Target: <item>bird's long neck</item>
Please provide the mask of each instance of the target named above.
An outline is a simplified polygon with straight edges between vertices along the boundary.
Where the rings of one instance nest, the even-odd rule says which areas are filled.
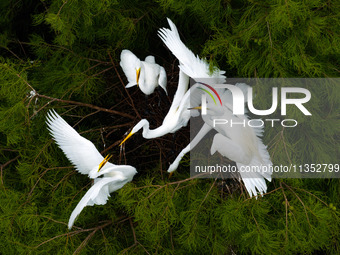
[[[180,71],[179,74],[179,78],[178,87],[175,94],[172,104],[167,115],[171,114],[177,111],[177,109],[181,102],[184,96],[188,89],[189,83],[189,78],[184,72]]]
[[[147,120],[143,120],[143,137],[147,139],[150,139],[163,136],[171,132],[176,124],[176,116],[178,119],[178,112],[179,108],[184,96],[188,89],[189,82],[189,78],[186,74],[181,71],[180,70],[178,87],[171,106],[168,112],[163,121],[162,125],[154,129],[150,130],[149,126],[149,122]]]
[[[143,126],[143,131],[142,133],[144,138],[149,139],[160,137],[169,133],[169,126],[165,125],[164,124],[164,123],[160,126],[154,129],[150,129],[149,127],[149,123],[147,120]]]

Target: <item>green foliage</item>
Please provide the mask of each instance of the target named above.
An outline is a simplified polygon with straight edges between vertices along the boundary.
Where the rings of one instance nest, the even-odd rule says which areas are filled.
[[[88,0],[14,1],[6,0],[0,2],[0,55],[0,218],[0,254],[156,254],[340,254],[339,239],[340,184],[338,179],[276,179],[269,183],[269,194],[257,199],[248,199],[240,185],[231,191],[225,191],[226,184],[220,180],[205,180],[189,179],[188,158],[183,160],[178,172],[169,180],[165,170],[179,152],[188,142],[188,133],[184,130],[177,131],[175,139],[170,135],[152,140],[145,140],[136,134],[131,143],[127,143],[125,151],[115,146],[127,130],[143,116],[144,96],[131,88],[128,95],[120,79],[126,82],[119,66],[119,56],[122,49],[130,49],[142,58],[150,54],[155,55],[157,62],[165,66],[168,74],[170,101],[177,86],[177,63],[157,36],[157,28],[167,25],[165,17],[169,17],[177,24],[184,42],[192,50],[227,72],[228,77],[337,77],[339,73],[340,34],[339,25],[340,6],[338,1],[198,1],[178,1],[168,0],[146,1],[102,1]],[[292,108],[287,118],[299,118],[299,124],[295,129],[266,128],[264,138],[274,163],[332,163],[339,158],[339,85],[329,84],[309,88],[313,96],[307,107],[313,114],[311,121]],[[92,141],[102,153],[112,153],[114,163],[135,165],[139,173],[132,182],[113,194],[105,206],[85,207],[71,231],[67,229],[68,218],[76,205],[91,185],[91,180],[75,171],[48,133],[45,123],[46,111],[51,108],[55,109],[84,136]],[[254,104],[262,110],[270,107],[262,95],[271,94],[271,87],[254,86],[254,92],[258,95]],[[152,126],[159,126],[169,106],[162,103],[161,107],[154,107],[155,116],[149,116]],[[150,105],[157,105],[157,96],[149,97]],[[272,118],[282,118],[274,113]]]
[[[233,19],[228,19],[223,26],[216,27],[214,36],[206,45],[204,53],[226,58],[231,67],[236,68],[238,76],[267,77],[315,77],[334,76],[338,75],[339,38],[338,34],[339,28],[339,11],[340,6],[338,1],[309,1],[305,3],[289,1],[249,1],[239,14],[236,24],[232,24]]]

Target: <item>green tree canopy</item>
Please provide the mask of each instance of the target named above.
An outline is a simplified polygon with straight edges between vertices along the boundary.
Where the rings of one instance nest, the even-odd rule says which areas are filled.
[[[145,254],[340,254],[339,239],[340,228],[339,214],[336,208],[340,206],[340,183],[338,179],[276,179],[269,183],[269,193],[258,199],[249,199],[238,182],[227,180],[191,179],[188,168],[188,157],[183,160],[177,173],[169,180],[166,170],[177,154],[189,141],[189,128],[183,128],[178,133],[147,141],[137,134],[122,150],[117,146],[126,132],[143,117],[148,117],[152,127],[159,126],[167,112],[177,87],[178,75],[178,63],[159,38],[156,31],[161,27],[167,27],[166,17],[171,18],[177,26],[184,42],[191,50],[226,72],[228,77],[291,77],[318,78],[339,76],[340,44],[340,2],[315,0],[307,1],[280,0],[218,1],[183,1],[161,0],[156,1],[36,0],[19,1],[3,0],[0,4],[0,211],[0,253],[5,254],[69,254],[74,253]],[[49,135],[45,122],[46,112],[53,108],[85,137],[91,140],[103,154],[113,154],[112,162],[136,166],[138,173],[132,182],[113,194],[105,206],[85,207],[71,231],[67,230],[67,221],[73,209],[92,183],[88,178],[77,173]],[[340,86],[331,85],[312,89],[314,94],[320,97],[311,104],[313,111],[313,122],[305,121],[292,132],[281,128],[266,129],[264,141],[267,145],[274,164],[297,162],[322,163],[339,163],[339,102]],[[151,54],[167,71],[169,97],[159,105],[157,92],[147,99],[153,113],[146,116],[142,109],[145,105],[145,99],[138,89],[125,90],[126,79],[119,65],[119,57],[122,49],[129,49],[142,59]],[[268,93],[265,88],[255,87],[255,91],[260,95]],[[265,104],[259,95],[255,101],[260,106]]]

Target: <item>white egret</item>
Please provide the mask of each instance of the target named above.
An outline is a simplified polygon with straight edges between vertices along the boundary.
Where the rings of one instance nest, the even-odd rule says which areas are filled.
[[[181,40],[177,29],[174,23],[168,18],[167,18],[170,28],[171,29],[163,28],[159,29],[159,36],[165,44],[178,59],[180,63],[180,69],[178,85],[173,101],[169,110],[162,123],[162,125],[155,129],[150,130],[148,120],[143,119],[138,122],[127,136],[121,143],[121,145],[134,134],[143,128],[143,132],[142,134],[144,138],[149,139],[163,136],[169,133],[173,133],[185,126],[186,126],[190,118],[194,116],[198,116],[198,111],[188,110],[190,107],[190,100],[188,92],[189,80],[189,76],[199,82],[201,77],[206,80],[206,78],[211,78],[216,83],[223,83],[226,77],[223,75],[225,72],[215,68],[214,72],[210,74],[209,64],[205,61],[194,55],[194,53],[187,48]]]
[[[166,73],[164,68],[156,63],[154,56],[147,56],[144,61],[142,61],[134,55],[131,51],[127,50],[122,50],[120,58],[120,65],[127,78],[129,83],[126,86],[127,89],[136,85],[139,86],[140,90],[146,95],[152,94],[157,86],[159,85],[165,92],[167,95],[166,85],[167,87],[167,78]]]
[[[182,100],[184,94],[186,90],[189,83],[189,77],[180,71],[179,78],[179,86],[174,97],[174,99],[169,111],[163,121],[162,125],[154,129],[150,129],[148,120],[144,119],[140,120],[133,128],[131,131],[120,144],[121,145],[134,134],[143,128],[142,134],[144,138],[149,139],[159,137],[167,134],[176,132],[179,129],[184,126],[186,126],[191,116],[195,116],[198,112],[188,110],[189,106],[189,100]]]
[[[253,164],[260,162],[267,166],[271,164],[268,153],[262,142],[256,135],[260,135],[260,130],[255,131],[251,128],[245,129],[219,127],[214,129],[221,133],[216,135],[212,147],[211,152],[217,151],[230,159],[235,161],[239,167]],[[172,52],[178,59],[180,63],[180,75],[183,77],[187,76],[192,78],[197,82],[203,81],[206,82],[209,77],[209,83],[216,84],[225,82],[224,72],[216,68],[213,73],[211,73],[207,62],[194,55],[183,43],[180,39],[177,28],[172,21],[168,19],[170,29],[165,28],[159,29],[159,35],[163,41]],[[168,133],[177,131],[182,126],[186,125],[191,115],[188,112],[193,93],[199,85],[193,86],[187,93],[188,83],[182,83],[180,78],[178,90],[171,107],[161,126],[153,130],[149,130],[148,120],[141,120],[132,130],[129,135],[125,138],[121,144],[125,142],[129,137],[142,128],[143,128],[143,138],[154,138]],[[256,195],[256,188],[261,194],[267,190],[264,178],[271,180],[271,172],[267,173],[261,172],[254,175],[246,175],[241,172],[241,176],[245,184],[247,190],[250,196]],[[181,151],[175,160],[168,169],[170,173],[177,169],[180,161],[184,155],[197,145],[200,140],[213,128],[211,121],[214,115],[210,114],[203,118],[205,122],[201,129],[191,143]],[[232,97],[230,91],[222,89],[218,90],[219,94],[223,93],[222,100],[225,104],[223,108],[218,109],[220,115],[227,115],[237,121],[238,116],[233,116],[231,110]],[[246,92],[246,86],[243,84],[238,84],[239,88]],[[221,136],[226,138],[220,140],[226,142],[227,138],[229,143],[219,143],[218,140]],[[243,158],[233,154],[236,150],[243,156]],[[225,149],[225,147],[230,146],[231,150]],[[249,141],[243,137],[251,137]],[[247,120],[247,115],[242,117]]]
[[[53,110],[50,110],[47,115],[47,122],[48,128],[52,136],[58,145],[62,150],[66,156],[80,173],[87,174],[90,178],[94,179],[94,184],[85,194],[71,214],[68,225],[69,229],[71,229],[76,218],[85,206],[105,205],[111,193],[121,188],[128,182],[132,181],[133,177],[137,172],[134,167],[127,165],[115,165],[107,161],[112,157],[106,156],[104,159],[92,142],[81,136],[61,117]]]
[[[261,195],[266,192],[267,188],[264,178],[271,182],[271,172],[269,167],[272,163],[266,147],[258,136],[262,136],[263,131],[263,127],[251,127],[247,125],[248,121],[247,115],[234,115],[232,111],[232,98],[230,90],[226,90],[222,96],[223,106],[213,104],[208,102],[207,114],[202,116],[205,123],[201,129],[188,146],[183,149],[168,169],[170,173],[176,170],[182,157],[196,146],[210,130],[214,129],[218,132],[214,137],[211,149],[211,154],[217,152],[233,161],[235,161],[247,191],[250,196],[256,196],[258,191]],[[213,124],[214,119],[219,119],[228,120],[228,123],[238,123],[233,126],[228,126],[231,124]],[[243,90],[247,90],[245,84],[237,84],[237,86]],[[244,125],[239,123],[244,123]]]
[[[225,128],[217,127],[216,130],[221,133],[217,135],[212,146],[212,152],[217,151],[230,159],[235,161],[240,168],[242,163],[252,165],[257,160],[267,165],[271,164],[267,150],[260,139],[256,135],[254,130],[250,127],[246,130],[235,128]],[[215,68],[211,74],[208,63],[193,54],[181,41],[175,24],[168,18],[168,22],[171,29],[163,28],[159,30],[159,36],[180,62],[180,69],[186,74],[197,82],[207,82],[207,77],[210,84],[220,84],[225,82],[224,71]],[[170,173],[177,169],[180,161],[184,155],[197,145],[200,140],[213,128],[212,121],[213,116],[209,114],[203,117],[205,123],[196,136],[187,147],[182,150],[168,169]],[[249,195],[256,194],[256,187],[261,194],[266,190],[265,180],[261,177],[255,179],[256,175],[246,177],[244,173],[241,176],[244,182]],[[222,110],[223,116],[218,116],[222,118],[226,115],[237,118],[231,114],[232,97],[229,90],[219,89],[219,94],[223,93],[222,100],[225,105]],[[236,157],[232,154],[233,150],[222,149],[225,147],[230,146],[235,143],[241,142],[240,148],[249,151],[249,147],[253,147],[248,158],[241,159]],[[227,137],[231,138],[230,144],[218,142],[218,138],[223,134],[226,136],[222,141],[226,142]],[[243,92],[247,92],[247,86],[244,84],[236,84]],[[252,139],[248,144],[243,142],[246,135],[249,135]],[[267,174],[263,173],[263,177],[270,179],[271,173]],[[257,135],[261,134],[258,131]]]
[[[169,167],[167,171],[170,173],[174,171],[178,168],[180,162],[184,155],[196,146],[212,128],[211,125],[205,124],[197,134],[192,140],[179,154],[174,161]],[[191,110],[200,109],[198,99],[201,94],[201,90],[197,90],[197,88],[201,88],[204,83],[197,83],[191,87],[183,97],[182,102],[187,102],[192,101],[194,107],[189,109]],[[230,91],[225,89],[221,95],[220,100],[227,106],[232,107],[233,99]],[[248,86],[242,83],[239,83],[235,85],[245,93]],[[223,113],[223,107],[214,108],[219,114]],[[209,105],[211,104],[209,97]],[[247,98],[246,93],[244,98]]]

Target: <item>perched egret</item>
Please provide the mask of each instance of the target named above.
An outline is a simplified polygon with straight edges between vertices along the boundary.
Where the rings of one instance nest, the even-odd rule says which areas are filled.
[[[71,229],[76,218],[78,216],[85,206],[101,205],[105,205],[111,193],[121,188],[128,182],[132,181],[133,177],[137,172],[134,167],[127,165],[115,165],[107,161],[112,157],[107,156],[104,159],[92,142],[81,136],[61,117],[53,110],[50,110],[47,115],[47,122],[48,128],[52,136],[58,145],[62,150],[66,156],[80,173],[87,174],[90,178],[94,179],[94,184],[85,194],[71,214],[68,225],[69,229]]]
[[[189,86],[189,77],[193,78],[198,81],[202,78],[206,80],[206,78],[212,78],[215,83],[223,83],[225,80],[224,72],[216,68],[214,72],[210,74],[209,65],[206,61],[202,60],[186,47],[184,43],[181,40],[177,29],[174,23],[169,19],[167,19],[171,29],[163,28],[159,29],[159,36],[165,44],[178,59],[180,63],[180,69],[178,85],[173,101],[169,110],[163,121],[161,126],[150,131],[148,120],[144,119],[140,120],[133,128],[131,131],[121,143],[121,145],[134,134],[143,128],[143,132],[142,134],[144,138],[149,139],[163,136],[169,133],[173,133],[185,126],[186,126],[190,118],[194,116],[198,116],[198,112],[188,110],[190,107],[190,100],[188,88]]]
[[[152,94],[157,86],[159,85],[165,92],[167,95],[166,85],[167,87],[167,78],[166,73],[164,68],[156,63],[154,56],[147,56],[143,62],[135,56],[131,51],[127,50],[122,50],[120,58],[121,58],[120,65],[127,78],[129,83],[126,86],[127,89],[136,85],[139,86],[140,90],[146,95]]]
[[[170,173],[176,170],[182,157],[196,146],[210,130],[214,129],[218,132],[214,137],[211,149],[211,154],[217,152],[233,161],[235,161],[247,191],[250,196],[256,196],[258,192],[262,194],[268,190],[264,179],[271,181],[271,174],[270,167],[272,164],[269,154],[265,146],[259,137],[263,135],[263,127],[251,127],[247,125],[248,121],[247,115],[234,115],[232,111],[232,98],[230,90],[226,90],[222,96],[223,106],[217,105],[217,106],[210,102],[207,107],[207,114],[202,116],[204,121],[204,125],[188,146],[183,149],[168,169]],[[239,123],[233,126],[228,126],[231,124],[213,124],[214,119],[219,119],[228,120],[228,123]],[[246,85],[242,84],[237,84],[242,90],[246,90]],[[245,125],[239,124],[244,122]],[[245,171],[251,169],[253,171]]]

